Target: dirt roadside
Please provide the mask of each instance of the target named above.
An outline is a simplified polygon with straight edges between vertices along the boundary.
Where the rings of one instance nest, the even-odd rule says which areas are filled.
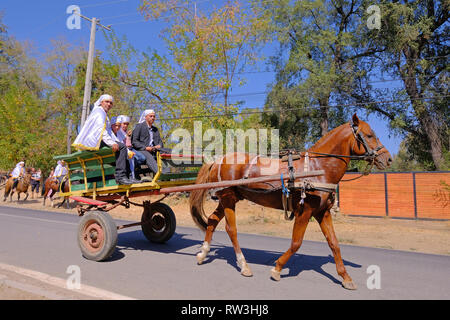
[[[335,231],[340,244],[382,248],[387,249],[445,255],[450,255],[450,221],[438,221],[408,220],[388,218],[372,218],[348,216],[341,212],[333,218]],[[287,238],[291,237],[293,221],[285,221],[283,211],[264,208],[247,201],[239,201],[236,208],[238,233],[246,233]],[[9,281],[2,281],[2,275],[0,271],[0,300],[16,299],[20,300],[39,299],[52,299],[52,295],[46,296],[38,291],[32,292],[24,287],[13,285],[25,281],[18,275],[14,276],[11,272],[7,275],[3,274],[3,278]],[[178,226],[196,227],[189,213],[188,198],[183,195],[173,195],[164,200],[175,212]],[[8,206],[76,214],[75,204],[71,202],[70,209],[59,208],[43,207],[41,197],[34,199],[29,199],[25,202],[1,202],[0,206]],[[139,221],[142,213],[142,208],[133,206],[127,210],[121,206],[109,212],[114,218],[135,221]],[[317,222],[312,219],[308,226],[304,239],[309,240],[326,242]],[[205,211],[209,213],[215,209],[217,202],[210,200],[205,202]],[[159,197],[141,197],[133,201],[140,202],[146,200],[156,201]],[[216,230],[225,230],[225,223],[221,222]],[[59,204],[60,200],[55,200],[55,204]]]

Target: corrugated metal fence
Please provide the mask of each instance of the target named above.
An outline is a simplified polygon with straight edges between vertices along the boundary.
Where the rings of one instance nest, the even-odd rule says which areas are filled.
[[[450,185],[450,171],[443,172],[376,172],[352,181],[341,181],[339,185],[338,198],[340,210],[341,214],[368,216],[385,216],[402,218],[421,219],[450,219],[450,192],[443,183]],[[359,173],[346,173],[342,180],[352,179],[360,175]]]

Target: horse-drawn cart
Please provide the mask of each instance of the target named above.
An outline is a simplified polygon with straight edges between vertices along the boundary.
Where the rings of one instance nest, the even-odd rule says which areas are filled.
[[[110,148],[103,148],[97,151],[82,151],[67,155],[55,156],[55,160],[64,160],[68,165],[68,174],[69,192],[63,192],[59,195],[77,202],[78,215],[82,217],[78,229],[78,243],[83,255],[89,260],[100,261],[110,258],[116,246],[118,235],[117,230],[140,225],[146,238],[152,242],[163,243],[169,240],[175,232],[176,224],[176,218],[172,209],[162,201],[167,195],[178,192],[188,192],[201,189],[216,189],[262,182],[318,176],[323,174],[323,170],[297,173],[292,177],[279,175],[196,184],[195,179],[197,175],[195,168],[202,166],[202,159],[195,156],[186,156],[157,153],[158,172],[151,179],[143,183],[128,185],[118,185],[114,179],[115,165],[115,156]],[[132,205],[143,206],[142,221],[118,226],[107,212],[121,205],[128,209]],[[146,200],[141,203],[134,202],[129,199],[151,195],[162,195],[160,199],[154,202]],[[173,172],[164,172],[163,167],[170,168]],[[180,168],[184,168],[185,172],[177,172]],[[182,161],[188,159],[193,161]]]

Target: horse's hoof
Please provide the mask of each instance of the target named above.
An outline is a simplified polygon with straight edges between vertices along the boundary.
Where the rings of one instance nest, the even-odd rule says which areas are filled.
[[[202,253],[198,253],[196,256],[198,265],[201,265],[203,262],[205,258]]]
[[[276,270],[275,267],[271,269],[271,278],[276,281],[280,281],[281,279],[281,272]]]
[[[251,268],[245,267],[241,270],[241,274],[246,277],[252,277],[253,275],[251,270],[249,269]]]
[[[356,290],[357,288],[356,284],[352,281],[351,280],[349,281],[344,281],[343,280],[342,285],[345,289],[352,290]]]

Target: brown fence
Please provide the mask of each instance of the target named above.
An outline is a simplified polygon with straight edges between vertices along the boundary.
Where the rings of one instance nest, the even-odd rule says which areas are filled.
[[[390,172],[379,172],[368,175],[352,181],[342,181],[339,185],[338,198],[341,214],[369,216],[385,216],[402,218],[421,219],[450,219],[450,192],[443,183],[450,185],[450,171],[444,172],[402,172],[398,173]],[[361,174],[358,173],[346,173],[342,180],[355,178]]]

